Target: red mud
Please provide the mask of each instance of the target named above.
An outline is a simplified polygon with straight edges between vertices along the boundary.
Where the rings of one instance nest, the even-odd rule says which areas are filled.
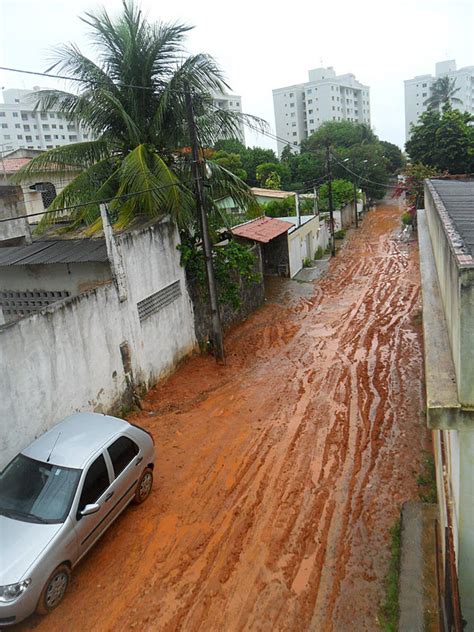
[[[145,505],[128,509],[74,572],[71,589],[62,605],[46,618],[33,617],[20,628],[58,632],[143,630],[164,632],[313,631],[378,630],[377,617],[389,555],[389,529],[397,517],[402,502],[417,497],[415,477],[421,468],[422,450],[430,445],[423,418],[422,339],[414,318],[421,306],[417,246],[396,241],[400,211],[392,205],[368,214],[361,229],[352,233],[325,277],[313,286],[288,282],[284,304],[270,303],[227,336],[228,365],[218,368],[210,357],[194,357],[146,397],[144,412],[132,418],[154,432],[158,454],[154,492]]]

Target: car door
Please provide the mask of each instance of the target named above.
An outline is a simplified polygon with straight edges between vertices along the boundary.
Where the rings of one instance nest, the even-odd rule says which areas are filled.
[[[112,486],[114,493],[114,503],[117,513],[121,511],[127,503],[133,496],[143,467],[142,465],[143,457],[139,446],[136,442],[126,435],[122,435],[114,440],[107,448],[105,452],[110,461],[114,478]]]
[[[110,509],[110,503],[112,496],[110,488],[111,484],[109,472],[106,461],[103,454],[101,452],[89,466],[83,477],[79,494],[79,498],[73,518],[75,521],[75,528],[77,540],[78,558],[82,557],[100,536],[106,527],[107,521],[107,515]],[[84,509],[86,505],[96,503],[99,505],[99,510],[92,514],[83,517],[80,512]]]

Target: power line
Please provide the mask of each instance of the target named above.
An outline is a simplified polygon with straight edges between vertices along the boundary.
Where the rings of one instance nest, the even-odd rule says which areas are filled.
[[[61,213],[81,208],[95,204],[102,204],[116,200],[121,200],[130,198],[139,195],[150,192],[166,189],[173,187],[178,187],[185,186],[180,182],[171,184],[155,187],[135,192],[110,197],[99,200],[91,200],[87,202],[80,203],[59,209],[45,210],[41,212],[34,213],[15,217],[0,219],[0,223],[22,219],[27,219],[32,217],[45,215],[51,213]]]
[[[359,179],[375,185],[381,186],[389,188],[397,188],[398,185],[395,185],[387,183],[380,183],[365,177],[361,175],[356,173],[345,165],[342,161],[339,160],[337,156],[336,157],[332,151],[331,155],[338,164],[349,173]]]

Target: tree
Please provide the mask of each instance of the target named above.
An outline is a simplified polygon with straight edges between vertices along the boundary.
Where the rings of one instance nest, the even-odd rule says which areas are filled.
[[[451,173],[470,173],[474,168],[474,130],[473,126],[474,118],[470,113],[454,110],[447,104],[441,113],[436,110],[431,109],[422,114],[417,125],[412,125],[410,139],[406,144],[406,149],[412,161],[421,163],[439,170]]]
[[[414,209],[423,208],[424,204],[424,182],[426,178],[431,178],[442,175],[437,169],[419,163],[415,163],[407,166],[404,171],[403,178],[399,183],[394,193],[394,197],[399,197],[405,193],[409,209],[412,208]]]
[[[290,182],[291,176],[291,172],[286,164],[282,163],[265,162],[257,166],[256,171],[256,178],[260,186],[267,188],[280,188],[281,184]]]
[[[357,145],[369,143],[373,143],[379,140],[368,125],[347,121],[327,121],[320,126],[314,133],[301,143],[301,148],[302,152],[324,148],[327,142],[336,147],[350,147]]]
[[[445,76],[435,80],[432,87],[432,92],[429,98],[424,101],[424,105],[426,105],[431,109],[438,110],[446,105],[457,104],[462,104],[462,100],[454,95],[460,90],[460,87],[456,87],[456,79]]]
[[[109,205],[115,224],[119,227],[126,226],[137,214],[152,217],[169,212],[183,227],[196,222],[195,203],[193,194],[185,93],[188,89],[192,94],[200,143],[202,147],[212,146],[223,132],[237,133],[240,114],[215,109],[212,94],[228,88],[215,61],[204,53],[184,58],[184,37],[191,28],[181,23],[149,23],[140,10],[131,0],[125,0],[119,18],[113,20],[104,9],[96,13],[86,13],[83,20],[90,28],[98,53],[98,63],[88,58],[73,44],[65,45],[56,50],[56,68],[60,72],[82,82],[79,95],[57,90],[43,90],[38,93],[39,107],[46,109],[55,107],[91,130],[98,139],[55,148],[33,159],[18,173],[17,181],[48,171],[66,174],[72,170],[82,172],[59,193],[49,208],[53,212],[44,217],[43,223],[54,221],[64,207],[83,204],[71,213],[76,225],[84,223],[93,229],[101,226],[98,201],[107,198],[112,200]],[[209,186],[205,188],[209,202],[229,194],[243,208],[253,200],[242,180],[211,159]]]
[[[349,181],[342,179],[335,179],[332,183],[332,193],[334,209],[339,209],[353,200],[354,193],[353,192],[353,184]],[[324,183],[319,190],[319,206],[320,210],[327,211],[329,210],[329,188],[327,183]]]
[[[240,154],[235,153],[229,153],[225,151],[221,150],[213,153],[211,155],[213,162],[239,177],[239,178],[246,181],[247,175],[246,171],[242,167],[242,163]]]
[[[380,141],[384,154],[384,156],[387,161],[387,166],[389,173],[394,174],[401,169],[402,169],[406,162],[402,152],[398,146],[390,142],[386,141]]]
[[[260,164],[269,162],[275,164],[279,164],[279,161],[275,153],[272,149],[266,149],[258,147],[251,148],[246,148],[245,152],[241,156],[243,167],[247,173],[247,183],[252,186],[258,186],[258,179],[256,173],[256,169]]]

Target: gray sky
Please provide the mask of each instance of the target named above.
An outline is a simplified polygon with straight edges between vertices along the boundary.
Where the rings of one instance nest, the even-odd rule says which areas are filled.
[[[188,37],[189,52],[208,52],[216,58],[226,73],[233,91],[242,95],[243,111],[264,117],[275,130],[271,89],[307,80],[307,70],[319,66],[333,66],[338,74],[350,72],[371,88],[372,125],[379,137],[402,146],[404,139],[404,111],[403,80],[419,74],[434,73],[435,61],[454,58],[459,66],[474,65],[474,0],[400,0],[396,3],[383,0],[343,0],[328,2],[273,2],[241,0],[237,2],[184,0],[162,3],[155,0],[142,0],[141,5],[151,19],[167,21],[181,20],[196,27]],[[74,42],[93,56],[86,34],[87,28],[76,16],[103,4],[112,13],[120,10],[121,0],[106,0],[96,3],[84,0],[0,0],[0,65],[43,71],[47,68],[51,47],[62,42]],[[50,81],[0,71],[0,86],[30,88],[34,85],[55,85]],[[276,147],[270,139],[247,132],[247,144]]]

